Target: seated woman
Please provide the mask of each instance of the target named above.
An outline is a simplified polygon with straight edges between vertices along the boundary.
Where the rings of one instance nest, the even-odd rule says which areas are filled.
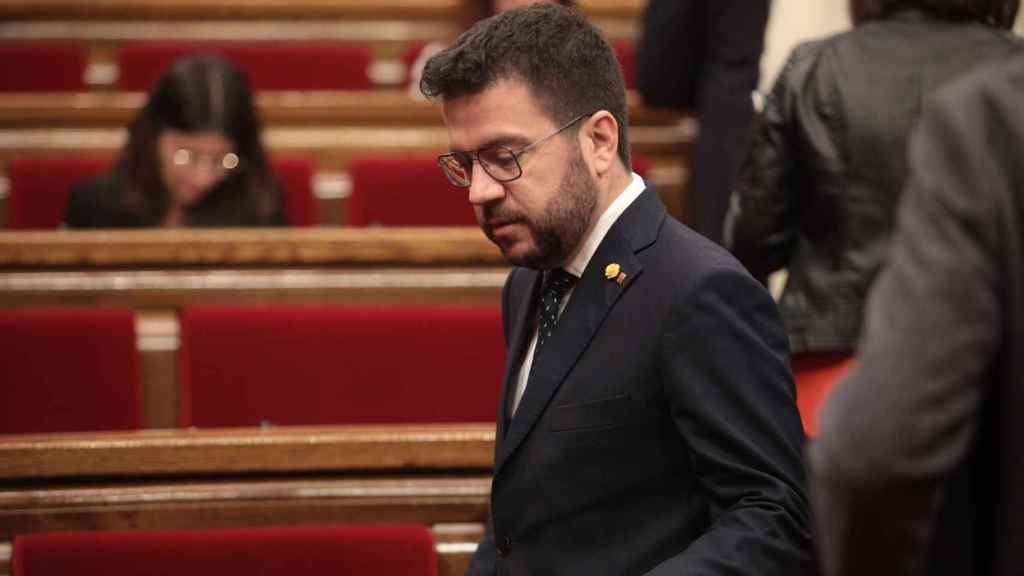
[[[788,268],[788,277],[779,305],[789,335],[801,409],[812,408],[832,384],[829,378],[810,390],[800,385],[800,372],[837,375],[848,364],[860,336],[865,298],[877,274],[886,261],[889,241],[906,174],[906,145],[926,98],[950,80],[974,68],[1007,60],[1024,52],[1024,45],[1009,34],[1020,0],[850,0],[855,29],[796,47],[779,77],[759,119],[737,181],[725,227],[726,244],[757,278],[763,279],[776,270]]]
[[[221,57],[198,56],[180,59],[160,79],[150,93],[146,104],[131,124],[127,141],[111,171],[72,189],[65,224],[71,228],[268,226],[285,224],[283,191],[270,169],[260,138],[261,129],[246,78],[236,66]]]

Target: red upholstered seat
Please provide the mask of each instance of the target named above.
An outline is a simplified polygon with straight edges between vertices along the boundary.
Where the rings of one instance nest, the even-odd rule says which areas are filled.
[[[631,41],[615,41],[612,46],[620,62],[623,73],[625,85],[627,89],[634,89],[636,85],[635,60],[635,47]]]
[[[55,229],[63,222],[70,191],[77,183],[95,176],[109,168],[112,160],[108,158],[65,156],[49,157],[18,157],[8,164],[9,191],[7,227],[13,229]],[[312,190],[313,166],[308,159],[297,157],[283,157],[272,159],[272,167],[286,189],[285,208],[289,224],[296,226],[311,226],[317,223],[317,209]]]
[[[318,208],[313,191],[314,165],[309,159],[301,157],[275,157],[272,161],[272,168],[279,179],[285,190],[285,207],[288,223],[292,226],[314,226],[319,222]]]
[[[137,429],[141,423],[139,368],[133,315],[131,311],[116,309],[30,309],[26,310],[0,310],[0,419],[0,434]]]
[[[85,46],[70,43],[42,41],[0,41],[0,92],[80,91],[86,89],[85,74],[87,63],[87,51]]]
[[[818,411],[833,388],[854,365],[855,361],[853,355],[847,352],[813,352],[794,355],[791,362],[796,387],[798,407],[806,434],[810,437],[816,435],[818,428]]]
[[[355,226],[382,225],[391,226],[477,226],[476,220],[466,190],[457,188],[449,182],[438,167],[436,156],[380,157],[365,156],[351,160],[349,171],[352,179],[352,192],[348,205],[348,224]]]
[[[156,80],[179,58],[197,53],[218,54],[234,61],[247,72],[252,90],[260,91],[289,90],[340,90],[371,89],[373,85],[368,73],[371,57],[370,49],[366,46],[337,42],[211,42],[154,42],[125,43],[118,51],[116,57],[119,69],[117,85],[120,90],[133,91],[148,91]]]
[[[631,154],[631,158],[632,170],[647,181],[650,168],[650,159],[647,157],[634,151]]]
[[[14,539],[12,561],[13,573],[19,576],[99,576],[211,576],[215,575],[292,576],[378,575],[383,576],[437,576],[437,561],[430,530],[422,526],[336,526],[109,532],[42,533],[18,536]]]
[[[12,160],[8,166],[9,192],[7,228],[16,229],[55,229],[63,222],[70,191],[78,182],[94,177],[108,168],[111,162],[110,158],[82,157],[69,156],[65,157],[23,157]]]
[[[388,306],[318,305],[188,306],[182,313],[180,367],[181,397],[180,422],[182,426],[253,426],[265,421],[281,425],[317,425],[355,423],[493,422],[505,358],[499,306],[493,305],[409,305]]]

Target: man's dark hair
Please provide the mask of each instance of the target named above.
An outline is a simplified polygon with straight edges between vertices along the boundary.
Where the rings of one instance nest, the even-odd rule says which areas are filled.
[[[557,4],[537,4],[507,12],[479,22],[464,33],[448,48],[427,60],[419,87],[425,95],[450,100],[481,92],[499,80],[514,79],[524,82],[543,110],[557,124],[565,124],[579,116],[606,109],[618,121],[619,157],[625,167],[630,168],[625,87],[621,69],[614,52],[600,32],[575,11]]]
[[[1019,8],[1020,0],[850,0],[851,12],[855,22],[881,19],[898,10],[908,8],[918,8],[946,19],[979,21],[993,27],[1004,29],[1012,29]]]

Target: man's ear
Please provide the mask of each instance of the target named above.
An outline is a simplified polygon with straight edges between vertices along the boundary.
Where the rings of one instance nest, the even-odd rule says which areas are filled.
[[[585,154],[590,155],[591,165],[596,175],[601,176],[607,173],[618,159],[618,124],[614,116],[609,111],[601,110],[591,116],[585,123],[581,131],[581,135],[585,141],[584,148]]]

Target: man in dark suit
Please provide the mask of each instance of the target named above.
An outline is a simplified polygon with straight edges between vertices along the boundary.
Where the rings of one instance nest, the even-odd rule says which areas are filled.
[[[643,33],[639,40],[636,59],[638,88],[648,106],[684,109],[694,113],[699,122],[700,132],[689,165],[692,176],[687,197],[687,205],[695,230],[718,243],[723,242],[723,224],[735,178],[746,144],[754,114],[752,95],[758,84],[761,57],[770,9],[770,0],[649,0],[643,20]]]
[[[475,575],[671,574],[802,575],[811,564],[807,504],[801,463],[802,429],[795,405],[785,336],[772,299],[727,252],[669,217],[656,194],[629,170],[625,94],[621,71],[611,47],[585,19],[564,7],[549,4],[514,10],[478,24],[426,64],[421,87],[426,95],[441,98],[452,151],[439,157],[443,172],[467,192],[482,228],[514,266],[503,291],[503,314],[509,359],[500,400],[490,523],[468,572]]]
[[[876,283],[869,302],[865,332],[855,372],[837,387],[823,411],[821,433],[811,450],[812,482],[823,564],[827,575],[947,574],[951,576],[1018,575],[1024,573],[1024,339],[1024,120],[1019,111],[1024,95],[1024,59],[964,78],[946,89],[926,108],[910,152],[910,172],[889,264]]]

